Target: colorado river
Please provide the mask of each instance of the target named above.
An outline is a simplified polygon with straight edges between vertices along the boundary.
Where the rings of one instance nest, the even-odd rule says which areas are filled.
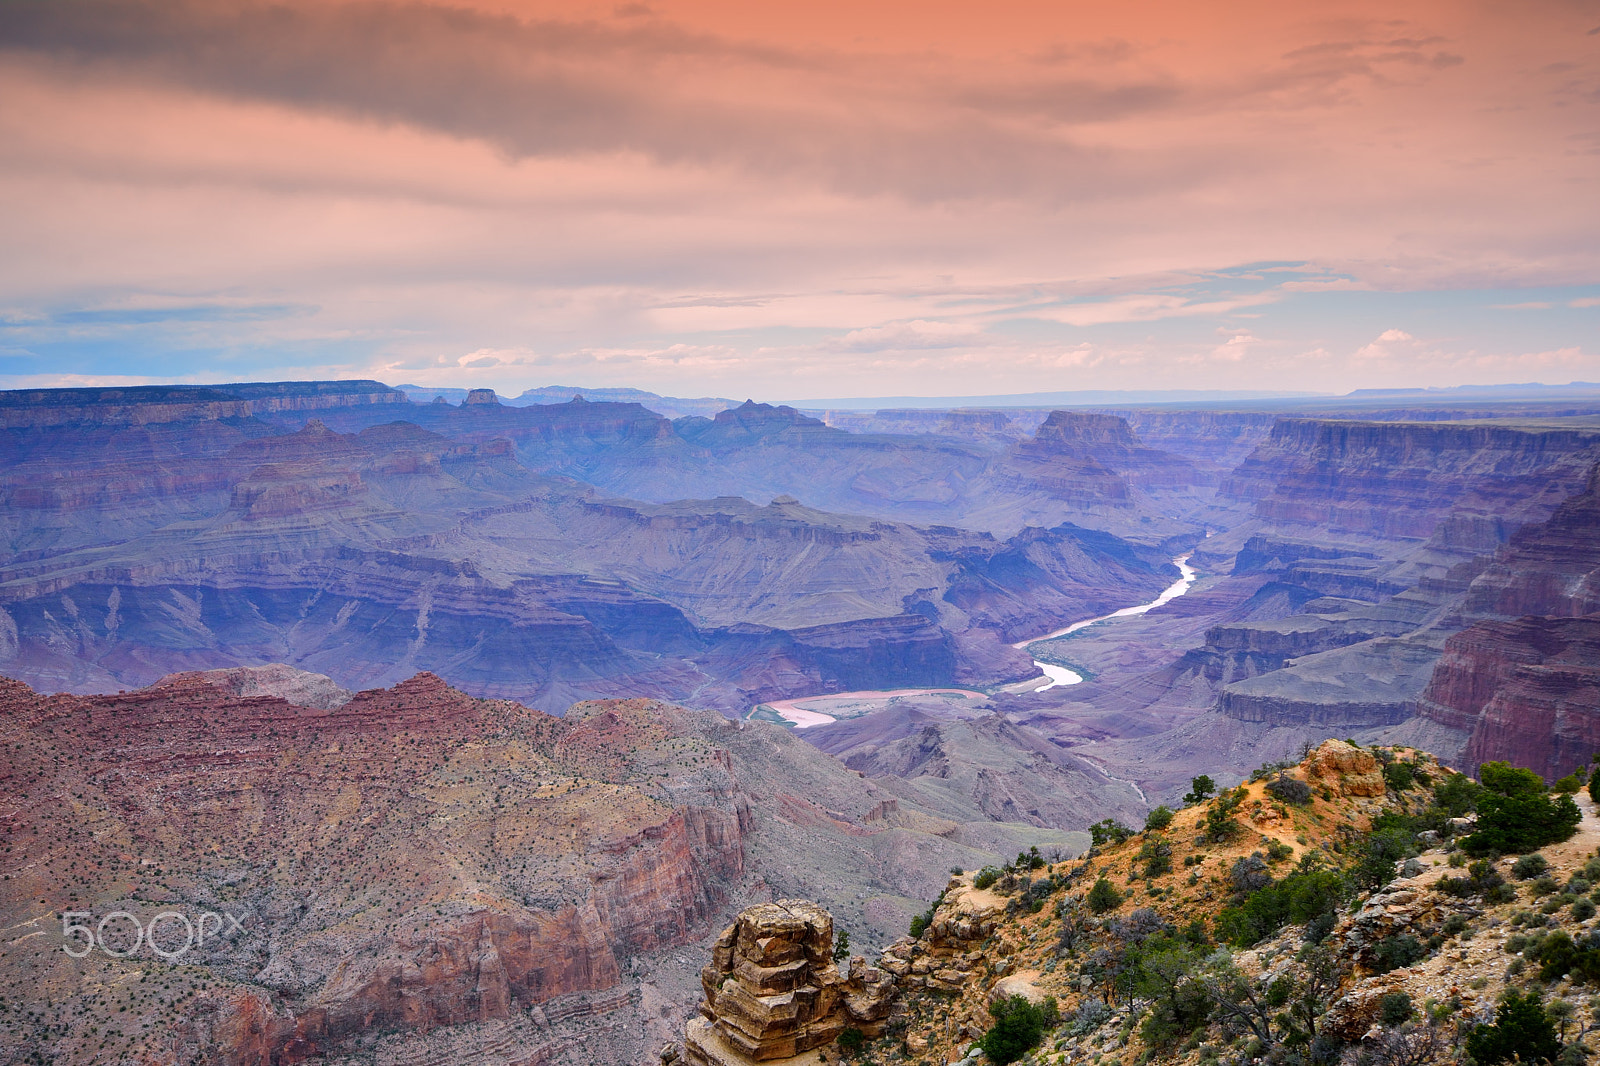
[[[799,729],[835,722],[837,716],[815,709],[815,705],[860,700],[878,700],[904,696],[945,695],[968,699],[985,699],[984,693],[968,690],[944,688],[940,689],[909,689],[840,693],[767,702],[751,710],[751,716],[764,707]],[[1189,553],[1171,560],[1179,568],[1180,578],[1152,601],[1074,623],[1043,636],[1014,643],[1013,648],[1024,649],[1032,644],[1065,636],[1099,622],[1146,613],[1186,593],[1197,577],[1195,570],[1188,565]],[[1069,668],[1034,660],[1034,664],[1049,680],[1031,691],[1042,692],[1058,686],[1081,683],[1083,677]]]
[[[1165,604],[1187,592],[1196,579],[1196,571],[1187,564],[1192,553],[1187,553],[1172,560],[1180,573],[1179,579],[1165,590],[1154,600],[1144,604],[1121,609],[1112,613],[1076,622],[1040,637],[1016,642],[1011,646],[1024,650],[1032,644],[1065,636],[1102,621],[1146,613]],[[1081,675],[1071,669],[1034,660],[1034,664],[1050,679],[1047,683],[1032,690],[1037,693],[1046,691],[1054,687],[1080,683],[1083,679]]]

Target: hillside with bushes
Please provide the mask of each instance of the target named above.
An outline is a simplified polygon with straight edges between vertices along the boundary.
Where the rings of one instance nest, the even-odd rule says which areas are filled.
[[[1413,748],[1368,748],[1330,739],[1294,763],[1266,765],[1235,789],[1197,777],[1181,809],[1155,808],[1141,830],[1108,820],[1093,826],[1094,845],[1084,857],[1063,863],[1027,852],[1005,866],[955,873],[935,905],[878,962],[899,982],[902,999],[885,1034],[844,1057],[872,1063],[1119,1064],[1373,1063],[1387,1066],[1522,1061],[1589,1062],[1600,1025],[1600,823],[1583,767],[1550,787],[1537,774],[1502,763],[1483,764],[1475,781]]]

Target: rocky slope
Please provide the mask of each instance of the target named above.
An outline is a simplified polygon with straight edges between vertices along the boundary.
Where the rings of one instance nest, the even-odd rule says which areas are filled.
[[[12,934],[0,951],[0,1055],[6,1060],[250,1063],[401,1061],[420,1063],[639,1062],[646,1043],[682,1026],[698,991],[682,948],[711,938],[733,908],[756,899],[805,894],[825,901],[865,946],[885,941],[937,888],[948,866],[983,862],[1030,844],[1060,849],[1066,836],[1021,824],[960,825],[866,780],[777,728],[642,700],[583,702],[559,719],[508,701],[473,699],[430,675],[306,707],[268,692],[335,694],[329,681],[282,670],[182,674],[140,691],[100,696],[40,696],[16,681],[0,680],[0,797],[6,872],[0,883],[0,912]],[[107,944],[82,954],[62,923],[69,911]],[[161,930],[128,957],[134,919]],[[184,951],[184,919],[205,935]]]
[[[1586,1062],[1593,1054],[1592,1004],[1580,1006],[1596,980],[1593,888],[1600,871],[1600,814],[1584,795],[1576,833],[1521,862],[1493,859],[1469,866],[1451,838],[1472,828],[1473,815],[1452,821],[1438,797],[1461,792],[1461,781],[1425,753],[1327,741],[1296,764],[1268,769],[1240,788],[1176,813],[1170,822],[1099,845],[1080,863],[1029,862],[952,877],[928,918],[861,971],[891,974],[895,987],[888,1015],[813,1059],[781,1058],[777,1062],[988,1063],[991,1049],[1030,1066],[1075,1063],[1233,1064],[1318,1061],[1458,1065],[1514,1010],[1507,993],[1533,996],[1561,1061]],[[1016,996],[1028,1004],[1034,1024],[1007,1027],[998,1018],[1015,1010]],[[1509,1050],[1534,1053],[1531,1029]],[[727,1055],[718,1066],[748,1063],[748,1056]],[[708,985],[707,1017],[719,1014]]]

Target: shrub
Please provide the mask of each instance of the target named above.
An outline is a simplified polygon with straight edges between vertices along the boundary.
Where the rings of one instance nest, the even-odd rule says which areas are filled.
[[[1374,970],[1379,973],[1385,973],[1408,966],[1423,959],[1427,954],[1427,948],[1411,934],[1403,933],[1384,938],[1378,942],[1374,949]]]
[[[1410,763],[1395,761],[1386,764],[1383,768],[1382,774],[1387,786],[1397,792],[1405,791],[1413,787],[1416,782],[1414,769]]]
[[[998,868],[988,864],[978,871],[974,878],[974,887],[980,890],[988,889],[996,883],[1001,877],[1001,872]]]
[[[1108,818],[1091,825],[1089,829],[1093,846],[1097,847],[1109,844],[1120,844],[1129,838],[1134,831],[1113,818]]]
[[[1312,800],[1312,791],[1307,783],[1286,776],[1281,770],[1277,777],[1265,786],[1266,790],[1282,802],[1302,806],[1310,804]]]
[[[1588,789],[1591,800],[1600,803],[1600,772],[1590,776],[1588,784]]]
[[[1377,829],[1362,838],[1358,859],[1352,871],[1352,876],[1358,884],[1366,888],[1376,888],[1386,884],[1394,878],[1396,864],[1402,860],[1416,855],[1418,851],[1413,834],[1402,828]]]
[[[1409,995],[1403,992],[1391,992],[1383,995],[1380,1000],[1379,1016],[1384,1026],[1396,1027],[1411,1019],[1414,1013],[1412,1001]]]
[[[1173,821],[1174,813],[1170,808],[1164,805],[1159,805],[1148,813],[1144,827],[1146,831],[1160,831],[1166,829]]]
[[[850,956],[850,945],[849,934],[847,930],[840,930],[831,958],[836,962],[847,960]]]
[[[1055,1001],[1048,998],[1041,1004],[1034,1004],[1021,995],[1013,995],[999,1000],[990,1006],[990,1012],[996,1022],[978,1042],[990,1062],[998,1066],[1004,1066],[1015,1061],[1039,1044],[1047,1027],[1055,1024],[1057,1017]]]
[[[1535,853],[1522,856],[1512,865],[1511,871],[1514,877],[1520,880],[1529,880],[1545,873],[1549,867],[1548,861],[1542,855]]]
[[[1576,774],[1570,774],[1557,780],[1551,787],[1551,791],[1559,794],[1570,795],[1577,793],[1582,787],[1583,783]]]
[[[860,1052],[866,1041],[865,1034],[859,1028],[849,1027],[842,1031],[837,1039],[840,1049],[848,1054],[854,1055]]]
[[[1114,1012],[1110,1006],[1098,998],[1091,998],[1082,1001],[1076,1011],[1070,1016],[1066,1027],[1071,1035],[1080,1036],[1092,1033],[1112,1017]]]
[[[1435,884],[1436,890],[1456,897],[1483,896],[1487,897],[1496,890],[1506,886],[1503,878],[1493,864],[1485,859],[1470,863],[1468,874],[1465,878],[1442,877]]]
[[[1462,847],[1471,854],[1522,853],[1571,838],[1581,819],[1580,812],[1569,794],[1553,800],[1545,791],[1542,779],[1532,771],[1513,767],[1503,762],[1488,762],[1479,767],[1485,790],[1478,798],[1478,829],[1462,841]]]
[[[1101,914],[1116,908],[1121,904],[1123,896],[1109,880],[1103,876],[1097,880],[1088,893],[1086,902],[1093,913]]]
[[[1479,1026],[1467,1037],[1467,1050],[1479,1066],[1489,1066],[1519,1057],[1524,1061],[1553,1061],[1561,1054],[1561,1045],[1537,993],[1533,992],[1523,995],[1514,990],[1508,990],[1500,1002],[1493,1025]]]
[[[1172,872],[1171,846],[1165,842],[1158,839],[1146,843],[1136,855],[1136,859],[1145,863],[1143,876],[1148,879],[1153,879]]]
[[[1344,879],[1333,870],[1308,868],[1290,874],[1281,880],[1265,884],[1249,893],[1242,903],[1225,908],[1218,916],[1216,924],[1217,939],[1245,946],[1253,945],[1291,922],[1308,922],[1307,938],[1319,943],[1335,925],[1333,914],[1345,889]]]
[[[1477,800],[1484,788],[1462,774],[1450,773],[1434,788],[1435,804],[1447,817],[1454,818],[1461,817],[1476,809]]]
[[[1570,914],[1574,921],[1584,921],[1596,915],[1596,905],[1588,899],[1581,899],[1571,905]]]

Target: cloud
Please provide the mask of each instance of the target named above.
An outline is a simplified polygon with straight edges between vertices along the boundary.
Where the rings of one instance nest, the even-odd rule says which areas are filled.
[[[1221,315],[1245,308],[1273,303],[1278,298],[1271,292],[1243,294],[1225,299],[1198,300],[1171,294],[1134,294],[1107,301],[1077,303],[1054,307],[1035,308],[1020,312],[1028,316],[1083,327],[1125,322],[1148,322],[1166,318]]]
[[[1375,339],[1357,350],[1354,357],[1358,361],[1394,361],[1399,359],[1412,358],[1426,350],[1426,346],[1404,330],[1392,328],[1384,331]]]
[[[871,352],[894,350],[940,349],[980,345],[984,342],[978,328],[969,324],[918,320],[878,327],[871,327],[854,330],[828,343],[830,350],[849,352]]]
[[[1574,308],[1579,308],[1600,307],[1600,297],[1587,297],[1571,300],[1568,306]]]
[[[1540,310],[1553,308],[1553,304],[1545,301],[1530,301],[1525,302],[1506,304],[1495,304],[1489,305],[1492,309],[1503,310]]]

